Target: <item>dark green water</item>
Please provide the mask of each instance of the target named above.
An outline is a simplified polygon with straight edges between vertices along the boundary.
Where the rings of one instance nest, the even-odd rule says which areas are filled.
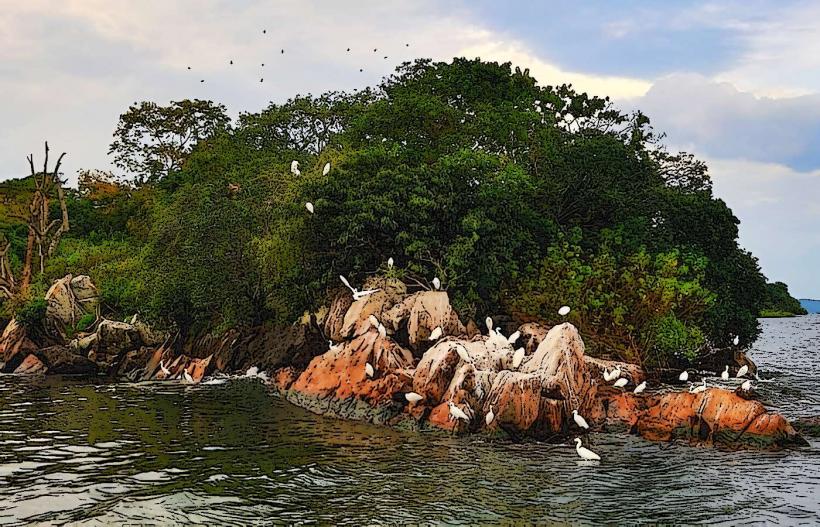
[[[604,461],[592,466],[579,461],[570,445],[492,443],[480,438],[397,432],[385,428],[318,417],[294,407],[270,394],[261,383],[243,379],[217,385],[187,387],[165,383],[139,385],[0,376],[0,524],[160,525],[171,524],[241,525],[254,524],[491,524],[509,522],[633,524],[637,523],[820,524],[820,444],[794,451],[773,453],[662,445],[619,434],[594,435],[591,442]],[[765,334],[751,355],[772,379],[759,385],[763,397],[791,417],[820,413],[820,315],[800,318],[764,321]]]

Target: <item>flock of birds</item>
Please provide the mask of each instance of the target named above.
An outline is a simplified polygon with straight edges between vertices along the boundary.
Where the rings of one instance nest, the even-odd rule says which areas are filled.
[[[264,84],[264,74],[265,62],[261,63],[260,76],[259,82]],[[228,59],[228,66],[235,66],[233,59]],[[285,49],[280,47],[280,56],[285,54]],[[267,35],[266,28],[261,30],[262,35]],[[379,48],[375,47],[377,48],[373,48],[372,53],[378,53]],[[205,78],[200,78],[199,82],[203,84],[206,82]],[[346,53],[351,53],[351,47],[346,47]],[[187,68],[188,71],[193,71],[192,66],[188,65]],[[365,71],[363,67],[359,67],[359,72],[362,73]],[[411,43],[405,43],[405,48],[409,48]],[[389,59],[389,55],[384,55],[383,60]]]

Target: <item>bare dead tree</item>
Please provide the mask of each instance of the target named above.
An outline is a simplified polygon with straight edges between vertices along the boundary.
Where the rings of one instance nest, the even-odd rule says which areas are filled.
[[[32,153],[27,158],[35,188],[28,210],[28,216],[24,219],[28,225],[26,249],[21,277],[18,285],[14,279],[9,262],[10,241],[6,240],[5,246],[0,249],[0,294],[7,296],[26,291],[30,287],[35,266],[40,273],[44,272],[45,262],[55,251],[62,235],[69,230],[69,221],[66,200],[59,174],[60,166],[65,153],[60,155],[52,171],[48,170],[49,148],[47,141],[45,147],[45,158],[42,171],[36,171]],[[50,219],[50,202],[56,196],[60,206],[60,218]]]

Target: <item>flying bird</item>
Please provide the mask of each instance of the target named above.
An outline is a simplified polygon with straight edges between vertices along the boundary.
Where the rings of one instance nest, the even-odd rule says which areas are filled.
[[[264,34],[266,34],[266,29],[263,29],[262,32]]]
[[[375,48],[374,47],[373,52],[376,52],[377,50],[377,48]]]
[[[353,294],[354,301],[374,293],[380,291],[380,288],[361,291],[358,291],[358,289],[352,287],[344,276],[340,275],[340,278],[344,285],[350,289]]]
[[[231,65],[233,65],[233,60],[230,60],[229,63]]]
[[[638,386],[637,385],[633,392],[636,394],[638,394],[642,392],[646,389],[647,384],[646,381],[642,381]]]
[[[330,172],[331,166],[330,162],[328,162],[324,165],[322,173],[324,177],[325,176]]]
[[[284,49],[281,49],[281,54],[284,54]]]
[[[600,456],[592,451],[582,446],[581,438],[575,438],[576,447],[576,451],[579,456],[585,460],[593,460],[600,461]]]
[[[201,79],[200,82],[203,83],[205,82],[204,79]]]
[[[346,51],[349,52],[350,50],[349,46]]]
[[[264,82],[264,78],[260,78],[260,83],[263,83]]]
[[[577,409],[574,409],[572,413],[573,414],[573,418],[576,424],[581,428],[585,429],[589,429],[589,426],[586,420],[578,413]]]

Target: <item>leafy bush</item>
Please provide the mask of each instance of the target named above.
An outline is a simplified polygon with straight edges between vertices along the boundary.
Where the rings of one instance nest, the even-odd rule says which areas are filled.
[[[681,356],[690,362],[695,362],[706,341],[703,332],[696,326],[688,326],[676,318],[674,314],[670,314],[655,322],[651,329],[653,350],[657,355],[652,357],[668,359],[674,356]]]
[[[18,323],[30,330],[42,327],[45,317],[48,303],[43,297],[31,297],[24,301],[16,308],[15,317]]]

